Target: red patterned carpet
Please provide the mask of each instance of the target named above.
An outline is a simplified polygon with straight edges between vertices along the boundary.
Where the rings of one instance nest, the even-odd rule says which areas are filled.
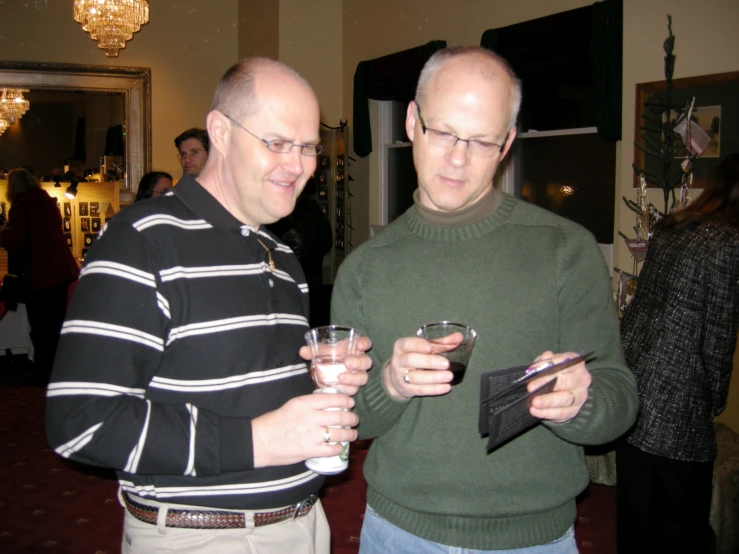
[[[111,554],[119,552],[123,511],[116,498],[117,485],[111,471],[71,463],[60,458],[49,449],[44,436],[44,389],[20,386],[5,375],[0,376],[0,504],[0,553]],[[351,464],[347,471],[330,479],[323,493],[323,503],[332,529],[333,541],[332,554],[354,554],[358,551],[361,522],[365,501],[365,487],[360,470],[368,448],[368,443],[357,443],[352,446]],[[584,495],[579,505],[576,532],[580,552],[584,554],[615,554],[614,489],[593,484]]]

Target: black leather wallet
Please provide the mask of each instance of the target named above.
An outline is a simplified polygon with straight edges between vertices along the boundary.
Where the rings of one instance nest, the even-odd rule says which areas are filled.
[[[577,356],[554,363],[550,361],[535,362],[530,364],[489,371],[481,374],[480,403],[478,425],[478,431],[482,436],[489,435],[486,449],[488,453],[514,437],[536,425],[540,420],[529,413],[531,402],[536,396],[553,391],[557,378],[555,373],[592,357],[594,352],[581,352]],[[551,379],[530,393],[527,389],[527,385],[530,380],[551,374]]]

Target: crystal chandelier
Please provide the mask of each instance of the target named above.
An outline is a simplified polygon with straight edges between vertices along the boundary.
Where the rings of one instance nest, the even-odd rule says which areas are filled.
[[[0,91],[0,118],[4,119],[9,125],[15,124],[28,110],[30,105],[28,100],[23,97],[23,93],[28,91],[28,89],[14,88],[2,88]]]
[[[98,41],[98,48],[105,50],[106,57],[117,57],[119,49],[124,48],[126,43],[141,26],[149,21],[149,6],[147,0],[74,0],[73,9],[74,20],[82,25],[83,30],[89,32],[91,39]]]
[[[0,118],[0,135],[2,135],[5,131],[8,128],[9,124],[1,115]]]

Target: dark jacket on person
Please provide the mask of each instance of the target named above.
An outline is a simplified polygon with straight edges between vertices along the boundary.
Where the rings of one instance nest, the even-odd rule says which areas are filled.
[[[12,270],[27,275],[29,291],[48,289],[77,280],[79,273],[79,268],[68,247],[63,233],[61,216],[56,199],[52,198],[45,190],[39,188],[18,194],[11,203],[6,227],[0,231],[0,246],[7,250],[13,265]]]
[[[657,230],[651,240],[634,299],[626,310],[620,327],[623,348],[627,363],[636,376],[640,400],[639,416],[627,439],[630,444],[649,454],[687,462],[712,462],[717,454],[712,421],[726,406],[739,322],[739,228],[716,217],[712,220],[687,223],[673,230]]]
[[[312,321],[321,316],[323,297],[323,281],[322,272],[324,256],[331,251],[333,243],[333,236],[330,222],[317,203],[311,196],[301,196],[298,200],[294,210],[290,215],[267,227],[290,247],[297,257],[304,272],[309,289],[311,316]]]

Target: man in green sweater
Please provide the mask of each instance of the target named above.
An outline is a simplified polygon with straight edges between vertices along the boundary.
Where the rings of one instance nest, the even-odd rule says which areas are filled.
[[[589,483],[582,446],[607,443],[625,432],[634,420],[639,402],[633,376],[624,363],[608,273],[593,236],[579,225],[493,189],[494,173],[515,139],[521,85],[506,62],[485,49],[467,47],[442,50],[431,57],[421,73],[415,100],[408,106],[406,128],[411,140],[419,184],[413,207],[386,229],[352,253],[339,269],[332,300],[332,321],[353,326],[372,339],[374,368],[368,384],[355,396],[360,438],[375,438],[363,469],[368,485],[368,503],[360,542],[362,554],[440,552],[508,552],[546,554],[577,553],[572,526],[576,515],[575,498]],[[594,350],[595,358],[560,371],[553,392],[535,398],[530,413],[544,421],[488,454],[477,428],[480,373],[546,358],[562,359],[582,350]],[[479,333],[464,381],[452,388],[448,360],[432,353],[431,343],[414,335],[421,324],[442,320],[464,322]]]

